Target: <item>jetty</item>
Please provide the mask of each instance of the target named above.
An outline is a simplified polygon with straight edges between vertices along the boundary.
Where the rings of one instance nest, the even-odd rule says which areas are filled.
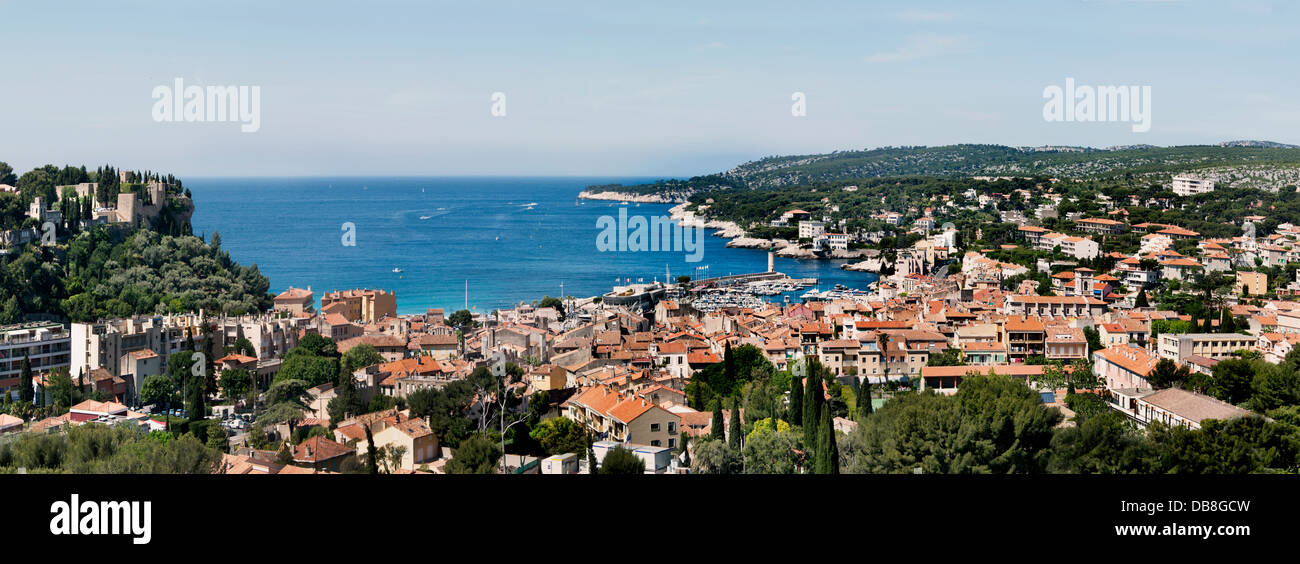
[[[806,286],[814,286],[818,284],[818,278],[793,279],[784,273],[767,271],[767,272],[722,276],[691,281],[692,286],[698,287],[713,287],[717,288],[748,284],[756,282],[789,281]]]

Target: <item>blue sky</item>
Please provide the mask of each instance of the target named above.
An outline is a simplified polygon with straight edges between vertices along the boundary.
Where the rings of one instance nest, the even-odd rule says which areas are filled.
[[[6,23],[0,69],[0,159],[23,171],[45,163],[102,164],[196,175],[688,175],[716,171],[762,156],[896,145],[938,145],[964,142],[1021,145],[1197,144],[1244,138],[1300,143],[1300,5],[1282,1],[1046,1],[1028,2],[475,2],[160,3],[0,2],[0,20]],[[152,89],[178,78],[195,85],[260,85],[261,130],[246,134],[230,123],[157,123],[151,117]],[[1124,123],[1048,123],[1042,117],[1044,86],[1064,84],[1066,76],[1086,85],[1151,85],[1152,128],[1136,134]],[[491,117],[491,93],[507,94],[507,116]],[[807,117],[790,116],[792,92],[807,96]]]

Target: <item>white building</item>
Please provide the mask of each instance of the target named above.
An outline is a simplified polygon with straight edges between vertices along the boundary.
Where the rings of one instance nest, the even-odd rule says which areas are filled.
[[[1172,182],[1172,189],[1174,193],[1180,196],[1188,196],[1215,191],[1215,181],[1201,179],[1190,176],[1183,175],[1173,177]]]
[[[798,225],[798,237],[801,239],[814,239],[825,233],[825,227],[824,222],[807,220],[809,221],[800,221]]]
[[[62,324],[55,322],[30,322],[0,327],[0,389],[13,391],[19,383],[21,365],[24,358],[28,359],[33,376],[61,367],[69,367],[70,350],[69,345],[69,334]],[[70,374],[75,382],[77,376],[75,372]]]
[[[825,246],[833,250],[848,250],[848,235],[843,233],[825,233],[821,238]]]

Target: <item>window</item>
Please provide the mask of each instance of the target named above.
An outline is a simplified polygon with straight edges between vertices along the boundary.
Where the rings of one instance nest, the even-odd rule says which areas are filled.
[[[653,432],[658,432],[660,429],[660,425],[657,423],[652,423],[650,426],[650,431]]]
[[[675,439],[669,439],[668,442],[668,447],[671,448],[675,448],[676,444],[675,443]]]
[[[658,440],[652,440],[651,442],[651,446],[660,446],[660,441]]]
[[[668,432],[671,433],[676,433],[676,426],[675,422],[669,422],[668,425]],[[671,438],[670,441],[671,443]]]

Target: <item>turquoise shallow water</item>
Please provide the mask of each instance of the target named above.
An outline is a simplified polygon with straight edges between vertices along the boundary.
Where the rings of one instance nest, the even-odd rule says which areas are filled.
[[[683,273],[697,278],[766,270],[766,251],[725,248],[726,239],[706,235],[702,260],[689,264],[686,252],[598,252],[596,242],[600,215],[617,216],[619,203],[577,200],[576,196],[585,186],[612,182],[637,183],[644,178],[442,178],[202,178],[185,180],[197,203],[193,223],[195,234],[221,233],[222,245],[240,264],[256,264],[277,293],[290,286],[312,288],[317,294],[334,289],[381,288],[396,292],[399,313],[417,313],[431,307],[461,309],[468,281],[470,307],[482,311],[561,294],[587,296],[607,292],[616,281],[663,279],[666,265],[673,278]],[[777,259],[775,269],[795,277],[819,277],[822,289],[838,284],[865,289],[877,276],[840,270],[841,261]],[[668,215],[669,204],[627,204],[628,215]],[[343,223],[355,224],[356,246],[343,246]]]

